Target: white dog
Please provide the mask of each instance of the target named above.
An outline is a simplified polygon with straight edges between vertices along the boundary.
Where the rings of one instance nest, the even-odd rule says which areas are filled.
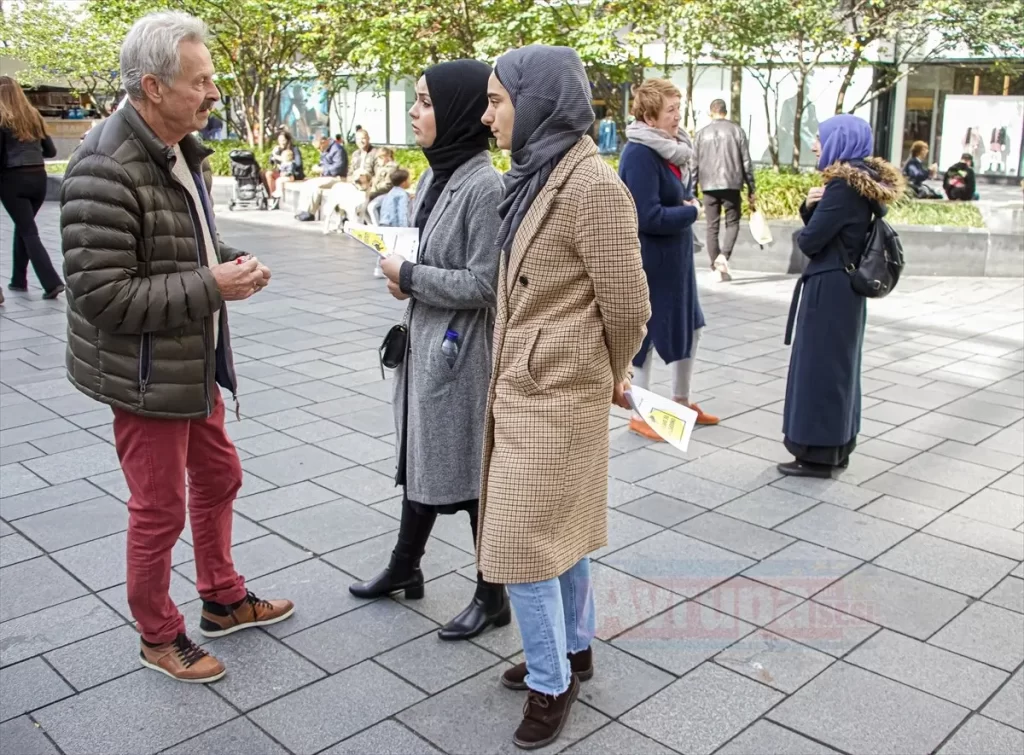
[[[321,211],[323,218],[323,231],[325,235],[335,231],[340,232],[346,222],[360,222],[359,215],[359,209],[367,203],[367,191],[370,186],[371,178],[368,172],[358,170],[349,180],[338,183],[327,190],[321,204]]]

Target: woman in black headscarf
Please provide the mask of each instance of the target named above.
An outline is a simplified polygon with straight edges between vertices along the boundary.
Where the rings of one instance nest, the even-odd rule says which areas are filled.
[[[410,112],[415,136],[430,163],[417,188],[415,223],[420,232],[419,259],[416,263],[392,256],[381,263],[392,296],[407,301],[408,349],[394,377],[397,470],[396,483],[405,487],[398,541],[387,568],[373,579],[350,586],[352,594],[371,599],[403,590],[407,598],[423,597],[425,580],[419,564],[437,515],[468,511],[475,544],[477,524],[481,454],[489,377],[499,257],[495,242],[502,187],[487,150],[490,133],[480,120],[487,107],[486,87],[491,68],[480,61],[461,60],[430,67],[416,84],[416,102]],[[469,607],[439,631],[442,640],[473,638],[491,625],[502,626],[511,622],[510,607],[503,586],[486,582],[478,573],[476,593]],[[456,568],[471,563],[470,555],[447,548],[446,565]]]

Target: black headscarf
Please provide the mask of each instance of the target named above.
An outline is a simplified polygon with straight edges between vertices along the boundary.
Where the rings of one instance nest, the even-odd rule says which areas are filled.
[[[481,61],[462,59],[432,66],[423,72],[435,114],[436,136],[432,146],[423,150],[433,172],[431,183],[420,203],[415,222],[422,235],[432,210],[455,170],[472,157],[488,149],[491,132],[480,120],[488,107],[487,83],[491,73],[491,67]]]

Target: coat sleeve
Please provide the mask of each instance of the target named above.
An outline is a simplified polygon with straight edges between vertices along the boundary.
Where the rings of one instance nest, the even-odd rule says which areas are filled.
[[[495,306],[499,263],[499,251],[496,246],[496,231],[500,224],[497,208],[500,201],[501,189],[500,181],[494,179],[479,187],[470,188],[472,195],[466,205],[462,221],[466,253],[466,267],[459,269],[445,269],[422,264],[405,263],[401,278],[402,290],[417,300],[436,307],[452,309],[483,309]]]
[[[137,251],[137,241],[142,232],[143,218],[130,178],[122,166],[104,155],[87,155],[73,165],[62,182],[60,219],[66,284],[73,298],[75,310],[92,325],[105,332],[120,334],[134,334],[175,329],[213,314],[223,303],[217,284],[209,268],[204,267],[179,273],[141,275]]]
[[[618,182],[600,181],[591,185],[583,199],[576,221],[575,244],[592,283],[601,317],[614,380],[617,385],[629,377],[631,361],[639,349],[646,334],[646,326],[651,314],[648,286],[643,268],[637,231],[636,213],[628,193]],[[597,228],[605,229],[600,233],[594,233]]]
[[[798,233],[797,242],[802,253],[808,257],[813,257],[824,249],[832,240],[836,238],[849,221],[850,205],[847,199],[847,193],[852,191],[844,181],[836,179],[828,183],[822,197],[816,205],[809,209],[805,205],[801,207],[801,213],[807,225]]]
[[[43,157],[46,159],[51,159],[57,157],[57,150],[52,139],[49,135],[45,135],[41,141],[41,146]]]
[[[631,194],[635,203],[639,232],[651,235],[673,235],[692,225],[697,219],[699,211],[694,207],[683,205],[669,207],[661,204],[657,177],[661,169],[655,160],[649,157],[653,152],[645,150],[649,154],[643,154],[639,151],[633,151],[620,162],[620,176]],[[607,227],[605,223],[598,223],[595,228]]]

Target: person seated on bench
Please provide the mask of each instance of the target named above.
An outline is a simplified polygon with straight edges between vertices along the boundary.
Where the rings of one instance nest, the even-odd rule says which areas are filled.
[[[973,166],[973,155],[965,152],[961,157],[960,161],[949,168],[944,175],[943,187],[948,199],[955,201],[970,201],[979,199],[976,189],[976,176]]]
[[[320,139],[318,145],[321,152],[320,163],[312,168],[311,172],[318,177],[308,179],[300,189],[296,219],[303,221],[310,221],[314,220],[320,206],[324,190],[343,180],[347,171],[348,156],[343,146],[323,135]]]

